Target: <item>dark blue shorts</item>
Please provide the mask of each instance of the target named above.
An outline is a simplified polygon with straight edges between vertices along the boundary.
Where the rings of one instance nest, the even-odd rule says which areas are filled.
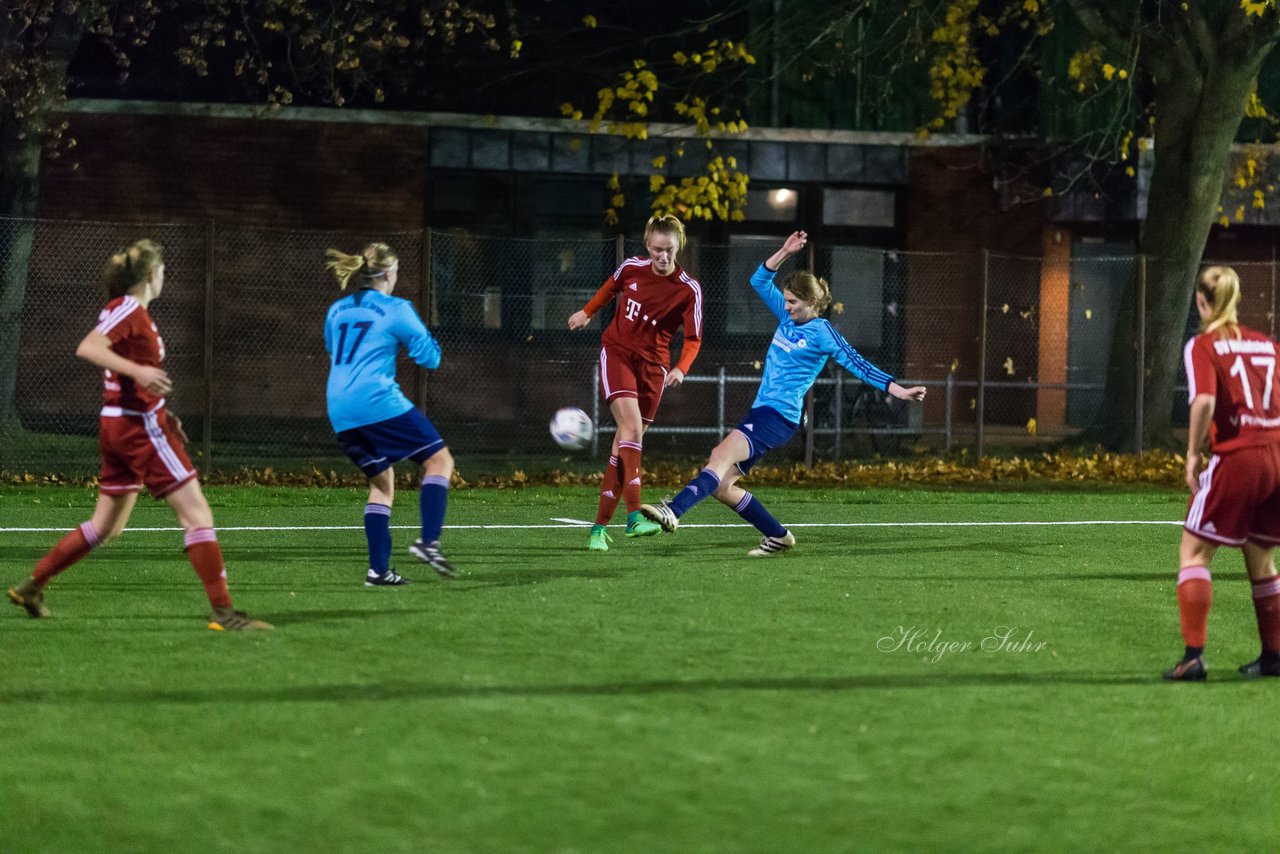
[[[799,428],[799,424],[787,421],[781,414],[768,406],[752,408],[735,427],[747,438],[751,453],[747,460],[737,463],[738,470],[745,475],[762,459],[767,452],[784,444],[792,438]]]
[[[375,476],[401,460],[410,459],[421,464],[446,445],[431,421],[418,409],[414,408],[394,418],[337,433],[337,439],[343,450],[368,478]]]

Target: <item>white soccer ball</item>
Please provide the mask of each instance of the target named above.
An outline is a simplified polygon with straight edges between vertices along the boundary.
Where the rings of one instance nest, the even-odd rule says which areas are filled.
[[[590,443],[594,434],[594,426],[591,418],[581,409],[574,407],[563,407],[556,412],[550,422],[550,434],[557,445],[564,449],[574,451],[583,449]]]

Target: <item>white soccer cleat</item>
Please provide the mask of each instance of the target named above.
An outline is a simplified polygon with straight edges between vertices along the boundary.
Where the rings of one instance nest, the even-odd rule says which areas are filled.
[[[790,531],[786,531],[782,537],[776,537],[766,536],[762,538],[760,545],[748,552],[748,556],[757,557],[769,556],[782,553],[790,549],[795,545],[796,539]]]
[[[656,505],[641,504],[640,511],[645,518],[657,524],[667,533],[674,533],[679,525],[679,519],[670,507],[665,498]]]

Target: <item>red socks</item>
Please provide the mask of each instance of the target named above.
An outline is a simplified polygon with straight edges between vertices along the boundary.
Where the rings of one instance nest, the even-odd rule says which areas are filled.
[[[189,560],[204,585],[210,602],[213,607],[230,607],[232,603],[227,586],[225,569],[220,548],[217,541],[215,531],[210,527],[187,532],[184,536],[184,542]]]
[[[611,455],[603,475],[597,515],[595,521],[595,525],[607,525],[615,512],[621,496],[621,489],[622,483],[618,457]]]
[[[91,521],[86,521],[78,527],[67,533],[52,550],[41,559],[33,572],[32,577],[38,587],[44,588],[53,577],[83,558],[94,548],[101,543]]]
[[[619,454],[623,476],[623,498],[629,513],[639,510],[641,502],[641,453],[642,445],[637,442],[620,441],[619,446]]]
[[[1263,580],[1252,581],[1252,594],[1263,652],[1280,653],[1280,576],[1273,576]]]
[[[1212,600],[1212,586],[1210,572],[1206,566],[1190,566],[1181,568],[1178,576],[1177,593],[1182,633],[1185,646],[1203,648],[1205,644],[1208,617]]]

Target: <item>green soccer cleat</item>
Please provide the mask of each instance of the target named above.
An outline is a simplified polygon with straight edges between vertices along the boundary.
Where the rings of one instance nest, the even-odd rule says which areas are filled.
[[[663,529],[660,525],[645,518],[641,510],[637,510],[628,514],[628,520],[624,535],[629,538],[655,535]]]
[[[51,612],[44,603],[43,590],[35,582],[33,578],[7,591],[10,601],[14,604],[25,609],[31,618],[42,618],[51,616]]]
[[[590,535],[588,545],[588,549],[592,551],[607,552],[612,539],[607,532],[605,525],[593,525]]]

